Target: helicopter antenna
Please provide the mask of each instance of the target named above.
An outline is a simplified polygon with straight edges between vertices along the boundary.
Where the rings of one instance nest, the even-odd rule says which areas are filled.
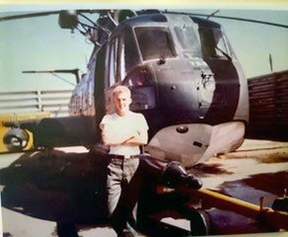
[[[77,67],[76,69],[68,70],[70,69],[62,70],[40,70],[26,71],[22,71],[22,73],[50,73],[62,80],[63,80],[72,85],[74,86],[76,85],[72,83],[68,81],[67,81],[64,79],[59,77],[58,75],[56,76],[57,73],[69,73],[74,74],[76,78],[76,82],[79,83],[80,81],[79,74],[79,70]]]
[[[81,13],[79,13],[79,15],[88,21],[95,27],[92,28],[96,28],[94,29],[99,30],[103,32],[108,35],[109,35],[109,32],[108,32],[103,28],[100,26],[95,22],[94,22],[89,18],[83,14]],[[82,24],[86,26],[89,26],[87,25],[86,25],[83,23],[79,21],[77,22],[80,23],[82,26]]]
[[[107,13],[108,18],[112,21],[115,26],[119,25],[118,24],[111,15],[111,13],[109,10]]]
[[[273,65],[272,56],[270,52],[269,56],[269,60],[270,68],[271,72],[273,72]]]
[[[207,20],[209,20],[209,18],[214,16],[215,15],[219,12],[221,11],[219,10],[216,11],[211,14],[207,16]]]
[[[52,75],[65,82],[73,86],[77,86],[73,83],[72,83],[65,79],[61,77],[55,73],[51,73]]]

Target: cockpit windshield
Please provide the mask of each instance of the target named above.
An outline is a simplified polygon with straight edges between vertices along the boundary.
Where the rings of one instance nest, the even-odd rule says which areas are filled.
[[[200,45],[193,27],[190,26],[188,27],[184,25],[181,27],[178,26],[174,27],[175,33],[176,31],[177,38],[181,46],[183,53],[185,57],[201,57],[201,50]]]
[[[144,61],[148,60],[164,58],[171,58],[176,56],[176,54],[170,33],[168,28],[164,27],[136,27],[135,31],[140,49],[142,56]]]

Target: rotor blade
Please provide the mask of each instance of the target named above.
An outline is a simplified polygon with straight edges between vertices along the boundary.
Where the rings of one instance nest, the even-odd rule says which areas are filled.
[[[170,13],[179,14],[183,14],[191,16],[197,16],[210,18],[214,17],[215,18],[220,18],[230,20],[242,21],[254,23],[263,24],[279,27],[286,28],[288,28],[288,25],[281,24],[270,22],[258,20],[252,19],[242,18],[238,17],[222,16],[215,15],[217,12],[210,14],[204,14],[192,13],[182,12],[166,11],[166,10],[162,12],[165,13]]]
[[[286,28],[288,28],[288,25],[281,24],[275,23],[264,21],[256,20],[252,19],[240,18],[236,17],[222,16],[213,15],[197,14],[192,14],[194,13],[190,14],[189,12],[189,15],[196,16],[205,16],[210,18],[210,17],[226,19],[231,20],[243,21],[248,22],[254,23],[263,24],[274,26]]]
[[[212,17],[216,18],[220,18],[230,20],[242,21],[254,23],[263,24],[279,27],[288,28],[288,25],[281,24],[270,22],[258,20],[243,18],[236,17],[224,16],[219,16],[215,15],[217,12],[210,14],[200,14],[194,13],[180,12],[166,11],[163,13],[170,13],[183,14],[191,16],[198,16],[212,18]]]
[[[59,9],[58,11],[54,11],[40,12],[24,14],[19,15],[15,15],[4,17],[0,17],[0,23],[1,21],[14,20],[28,18],[37,17],[46,16],[55,14],[59,14],[61,12]],[[79,9],[81,10],[76,10],[78,14],[79,13],[97,13],[100,11],[98,10],[91,10]],[[68,9],[67,11],[69,11]]]
[[[45,16],[54,14],[58,14],[61,12],[59,11],[49,11],[47,12],[41,12],[25,14],[20,15],[16,15],[4,17],[0,17],[0,23],[1,21],[14,20],[27,18],[38,17]]]
[[[199,16],[212,18],[210,17],[219,18],[230,20],[242,21],[254,23],[263,24],[279,27],[286,28],[288,28],[288,25],[281,24],[270,22],[244,18],[225,16],[218,16],[213,14],[207,15],[209,14],[200,14],[194,13],[180,12],[176,12],[164,11],[167,13],[171,13],[184,14],[192,16]],[[35,17],[48,16],[46,15],[58,14],[61,12],[59,11],[49,11],[47,12],[42,12],[26,14],[9,16],[5,17],[0,17],[0,22],[3,21],[21,19]],[[77,10],[77,12],[98,13],[102,10]]]

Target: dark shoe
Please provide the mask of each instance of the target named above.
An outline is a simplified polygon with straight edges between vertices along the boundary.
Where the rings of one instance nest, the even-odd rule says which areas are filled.
[[[288,198],[286,197],[282,198],[279,198],[275,199],[272,205],[272,209],[278,211],[288,212]]]
[[[119,237],[134,237],[138,236],[134,234],[128,230],[123,230],[123,232],[122,233],[117,236]]]
[[[59,237],[79,237],[79,235],[78,235],[75,223],[71,223],[57,222],[57,233]]]

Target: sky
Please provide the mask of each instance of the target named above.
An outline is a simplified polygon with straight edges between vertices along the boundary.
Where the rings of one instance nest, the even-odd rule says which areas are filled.
[[[43,17],[22,19],[18,20],[0,22],[0,92],[31,90],[48,90],[71,89],[76,82],[72,75],[59,74],[60,77],[66,79],[69,83],[63,81],[56,77],[49,74],[23,74],[22,71],[27,70],[39,70],[72,69],[79,68],[82,72],[86,72],[86,66],[94,46],[82,35],[78,32],[71,33],[71,30],[64,30],[59,27],[57,14]],[[238,58],[247,78],[270,73],[269,58],[270,53],[272,56],[274,71],[279,71],[288,70],[288,29],[257,24],[227,20],[215,18],[209,18],[212,20],[220,23],[223,27],[235,53]],[[284,10],[260,10],[220,9],[219,15],[248,18],[255,19],[288,25],[288,9]],[[19,7],[6,7],[0,6],[0,16],[28,13],[22,11],[41,10],[41,7],[17,6]],[[218,9],[199,10],[201,9],[186,9],[185,11],[197,13],[211,13]],[[57,10],[66,8],[62,7],[57,6]],[[53,9],[45,8],[45,10],[55,10]],[[175,10],[184,11],[180,9]]]

